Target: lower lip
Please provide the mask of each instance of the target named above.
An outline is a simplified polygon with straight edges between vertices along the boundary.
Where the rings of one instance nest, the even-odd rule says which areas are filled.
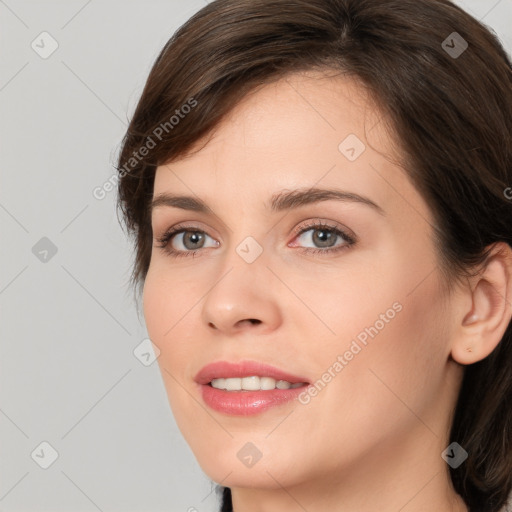
[[[261,413],[269,409],[289,402],[297,398],[299,394],[307,388],[307,384],[297,388],[283,389],[278,389],[263,391],[229,391],[217,389],[209,385],[200,385],[203,401],[211,408],[219,412],[230,415],[245,416],[253,415]]]

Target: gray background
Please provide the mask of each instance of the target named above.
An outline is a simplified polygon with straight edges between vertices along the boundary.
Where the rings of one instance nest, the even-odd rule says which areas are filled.
[[[218,507],[211,481],[203,474],[175,424],[156,363],[146,367],[133,353],[148,335],[128,287],[132,250],[116,218],[114,190],[98,201],[91,192],[111,178],[118,147],[154,59],[174,31],[195,12],[205,5],[205,1],[79,0],[68,1],[0,0],[1,75],[0,80],[1,179],[0,198],[1,273],[0,278],[0,512],[39,511],[188,511],[191,506],[200,512],[214,511]],[[457,2],[496,31],[510,53],[512,49],[512,0],[466,0]],[[48,36],[37,37],[45,30],[58,44],[58,49],[44,60],[31,46],[34,39],[39,52],[49,51],[52,43]],[[40,443],[47,441],[59,456],[46,470],[40,466],[51,461],[51,449]]]

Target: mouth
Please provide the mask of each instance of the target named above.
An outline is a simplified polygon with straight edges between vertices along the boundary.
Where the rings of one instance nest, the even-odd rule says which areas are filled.
[[[249,377],[235,378],[232,377],[228,378],[216,378],[207,384],[214,388],[229,391],[267,391],[277,389],[293,389],[305,386],[309,383],[303,382],[294,382],[294,383],[284,380],[277,380],[271,377],[255,376],[247,376]]]
[[[225,361],[219,361],[207,365],[200,370],[194,379],[198,383],[204,385],[209,384],[218,389],[223,389],[236,391],[247,390],[259,390],[288,389],[291,387],[298,387],[297,384],[310,384],[306,378],[292,374],[288,372],[266,364],[254,361],[243,361],[239,363],[233,363]]]
[[[296,399],[301,392],[310,384],[307,379],[265,364],[252,361],[244,361],[240,363],[233,363],[220,361],[208,365],[201,369],[194,379],[200,388],[202,398],[206,405],[215,410],[224,414],[246,416],[261,413],[273,407],[279,406]]]

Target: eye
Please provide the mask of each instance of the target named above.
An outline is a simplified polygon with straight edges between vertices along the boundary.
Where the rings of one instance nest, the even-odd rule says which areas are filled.
[[[356,243],[356,237],[348,234],[338,226],[323,222],[318,220],[302,226],[295,230],[296,235],[295,239],[302,239],[302,243],[312,242],[314,247],[305,247],[299,246],[297,250],[307,253],[332,253],[349,248]],[[177,225],[165,232],[161,237],[157,238],[158,247],[162,249],[169,255],[173,257],[194,256],[201,249],[208,248],[205,244],[206,239],[209,238],[214,242],[208,247],[218,247],[220,243],[208,236],[207,233],[195,226],[189,226]],[[295,243],[288,246],[297,247]]]
[[[205,232],[195,227],[184,227],[177,225],[165,232],[161,237],[157,239],[158,247],[163,249],[169,254],[176,257],[194,255],[200,249],[205,248],[205,241],[207,237],[210,238]],[[218,242],[216,240],[210,247],[218,246]]]
[[[348,248],[356,243],[355,237],[349,235],[339,227],[322,221],[316,221],[311,224],[299,227],[297,239],[302,240],[303,243],[312,243],[314,247],[301,247],[300,250],[305,252],[322,253],[329,253]],[[341,241],[341,244],[335,245]]]

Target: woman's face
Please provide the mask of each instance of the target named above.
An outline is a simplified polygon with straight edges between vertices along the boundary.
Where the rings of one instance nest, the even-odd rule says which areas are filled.
[[[405,470],[430,477],[446,465],[440,455],[446,446],[450,411],[457,397],[460,369],[450,358],[450,305],[442,290],[432,238],[432,217],[427,205],[408,180],[403,170],[381,155],[396,150],[375,107],[368,102],[361,86],[348,78],[295,74],[248,95],[218,127],[213,139],[196,154],[156,169],[152,223],[155,242],[144,290],[144,313],[150,338],[161,352],[158,360],[175,420],[207,476],[227,486],[287,488],[313,481],[330,487],[338,479],[367,482],[371,472]],[[241,391],[239,387],[275,387],[271,377],[298,385],[289,389]],[[367,199],[356,200],[320,194],[316,189],[341,191]],[[181,230],[162,246],[157,240],[177,224]],[[219,362],[235,364],[201,372],[206,365]],[[163,194],[193,198],[173,202]]]

